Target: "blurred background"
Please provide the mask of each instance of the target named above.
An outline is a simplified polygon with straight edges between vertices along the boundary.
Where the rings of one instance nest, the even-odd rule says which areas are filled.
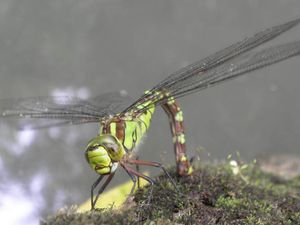
[[[296,0],[221,0],[156,0],[152,1],[130,0],[50,0],[29,0],[25,1],[9,0],[0,0],[0,99],[33,96],[64,95],[73,95],[85,98],[107,92],[126,90],[131,97],[136,98],[174,71],[261,30],[300,16],[300,2]],[[179,100],[184,111],[189,155],[197,155],[200,149],[202,160],[223,159],[239,150],[243,160],[251,160],[262,156],[280,153],[299,154],[300,138],[299,57],[289,60],[215,87],[183,98]],[[2,224],[37,224],[40,218],[44,218],[65,205],[80,204],[89,197],[90,186],[98,176],[89,167],[84,158],[84,150],[88,141],[98,133],[98,124],[89,124],[80,126],[18,132],[16,128],[19,121],[0,120],[0,216]],[[153,118],[152,126],[143,145],[140,149],[140,159],[163,162],[165,165],[174,164],[173,148],[167,119],[162,110],[158,110]],[[300,39],[300,26],[274,40],[271,44],[280,43]],[[129,179],[125,173],[119,170],[110,187]]]

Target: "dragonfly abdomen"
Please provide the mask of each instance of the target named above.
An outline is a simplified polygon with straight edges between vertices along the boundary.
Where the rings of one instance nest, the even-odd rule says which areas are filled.
[[[186,150],[185,137],[183,119],[183,113],[176,100],[172,97],[167,94],[168,100],[167,102],[161,105],[164,110],[168,116],[169,118],[170,126],[172,134],[175,154],[177,167],[177,172],[178,170],[179,175],[189,175],[191,174],[193,170],[191,165],[190,164],[186,154]]]

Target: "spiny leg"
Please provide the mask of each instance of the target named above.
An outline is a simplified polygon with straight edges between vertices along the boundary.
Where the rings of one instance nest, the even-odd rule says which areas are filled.
[[[170,126],[173,138],[175,157],[176,155],[177,170],[178,174],[182,176],[191,174],[193,170],[192,167],[189,162],[188,158],[186,154],[185,135],[184,133],[183,114],[178,104],[174,98],[169,96],[168,97],[169,101],[168,102],[161,105],[164,110],[168,116],[169,118]]]
[[[100,195],[101,194],[102,194],[105,189],[109,183],[110,183],[112,179],[115,174],[116,173],[113,173],[109,174],[106,180],[99,190],[98,191],[97,195],[96,196],[95,200],[93,200],[93,192],[96,187],[100,182],[102,180],[103,174],[101,178],[100,176],[93,185],[93,187],[95,183],[96,184],[95,187],[92,188],[91,206],[92,211],[94,208],[95,210],[95,206],[97,202]]]
[[[178,191],[177,187],[173,179],[164,167],[163,165],[157,162],[153,162],[141,160],[135,159],[127,159],[126,162],[127,163],[131,164],[140,165],[148,166],[157,167],[161,169],[162,169],[162,170],[169,179],[176,190]]]

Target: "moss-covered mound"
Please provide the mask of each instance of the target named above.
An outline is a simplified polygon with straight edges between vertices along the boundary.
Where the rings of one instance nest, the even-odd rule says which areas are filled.
[[[263,173],[255,163],[247,164],[241,164],[235,161],[214,165],[203,165],[195,169],[193,176],[189,177],[177,177],[174,172],[171,172],[177,184],[177,191],[163,175],[156,179],[158,184],[154,186],[151,194],[151,188],[148,186],[138,191],[132,199],[127,201],[121,209],[116,210],[108,209],[79,214],[73,209],[64,210],[41,224],[88,224],[92,225],[97,224],[206,224],[228,224],[232,225],[237,224],[300,224],[300,177],[297,177],[292,180],[285,180],[276,176]]]

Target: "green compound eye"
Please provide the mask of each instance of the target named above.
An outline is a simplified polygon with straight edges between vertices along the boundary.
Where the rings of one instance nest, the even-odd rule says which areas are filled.
[[[106,149],[102,146],[97,144],[98,145],[88,146],[86,151],[85,154],[87,160],[91,168],[97,172],[99,174],[107,174],[109,173],[111,169],[110,170],[111,163],[111,159],[108,154]]]

